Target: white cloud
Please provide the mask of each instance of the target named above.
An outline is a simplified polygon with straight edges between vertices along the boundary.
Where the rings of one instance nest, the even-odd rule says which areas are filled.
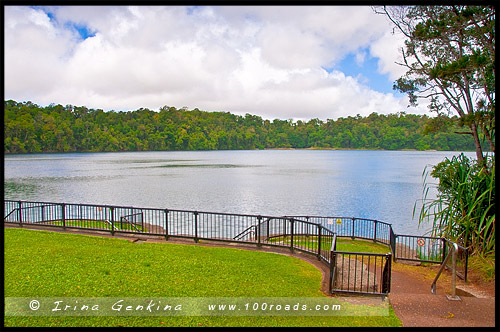
[[[388,30],[382,37],[373,42],[370,46],[370,52],[372,56],[379,58],[379,71],[383,74],[388,74],[391,79],[394,80],[402,76],[405,72],[405,68],[397,63],[403,63],[401,49],[404,45],[404,39],[402,34],[393,34]]]
[[[267,118],[324,119],[350,115],[406,111],[406,99],[371,90],[361,83],[362,76],[353,78],[335,70],[328,74],[323,68],[332,68],[351,52],[362,65],[368,49],[371,56],[379,57],[379,70],[393,79],[401,75],[403,69],[393,64],[400,40],[390,34],[391,29],[386,20],[368,7],[242,7],[128,7],[82,7],[66,6],[45,8],[52,13],[51,18],[41,9],[7,6],[5,10],[5,99],[29,100],[42,105],[53,103],[80,105],[108,110],[131,110],[143,107],[157,109],[163,105],[254,114]],[[94,35],[82,41],[74,25],[85,27]],[[427,110],[412,110],[423,113]]]
[[[60,78],[63,73],[65,62],[74,45],[74,35],[67,31],[59,30],[51,24],[49,19],[42,11],[21,7],[5,7],[5,57],[5,89],[6,97],[25,99],[33,98],[35,99],[57,87]]]
[[[355,56],[355,59],[356,63],[358,66],[362,66],[365,60],[366,56],[366,52],[364,51],[358,51]]]

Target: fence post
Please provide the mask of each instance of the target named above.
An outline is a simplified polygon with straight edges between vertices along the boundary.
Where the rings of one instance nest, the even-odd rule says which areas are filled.
[[[382,286],[382,293],[386,294],[390,293],[391,289],[391,284],[392,264],[391,266],[392,255],[390,252],[388,255],[387,253],[384,269],[383,281]]]
[[[321,228],[322,226],[318,224],[318,255],[318,260],[321,260],[321,249],[322,231],[321,233],[322,228]]]
[[[335,282],[336,276],[336,254],[334,251],[330,251],[330,272],[329,289],[329,293],[332,294],[333,292],[333,287]]]
[[[390,244],[391,250],[393,254],[393,261],[395,262],[397,261],[396,244],[396,237],[392,229],[392,225],[390,228]]]
[[[258,240],[257,246],[260,247],[261,247],[261,226],[262,216],[259,215],[257,218],[258,223],[257,226],[257,231],[256,229],[257,235],[257,242]]]
[[[444,237],[441,238],[443,249],[442,263],[445,259],[447,254],[447,248],[446,241]]]
[[[144,213],[142,209],[141,210],[141,214],[140,212],[141,217],[141,221],[142,227],[141,232],[144,232],[145,229],[144,224]]]
[[[378,241],[376,241],[377,231],[377,226],[378,222],[379,221],[375,220],[374,232],[374,236],[373,241],[376,242]]]
[[[457,246],[455,246],[452,256],[452,291],[451,295],[452,297],[456,297],[456,271],[457,253]]]
[[[453,249],[452,256],[452,287],[451,296],[447,296],[448,301],[449,300],[461,300],[459,299],[461,298],[456,295],[456,266],[458,251],[458,246],[455,242],[453,245],[452,251]]]
[[[164,210],[165,214],[165,240],[168,240],[169,236],[168,222],[169,220],[168,215],[169,217],[169,210],[167,209]]]
[[[22,224],[22,209],[21,211],[22,205],[22,201],[18,201],[18,218],[21,229],[23,227]]]
[[[391,255],[390,253],[386,255],[386,260],[383,271],[382,289],[382,293],[387,294],[390,292],[391,278]]]
[[[356,218],[352,218],[352,235],[351,237],[353,241],[355,237],[354,238],[355,228],[355,222]]]
[[[267,222],[266,233],[266,240],[269,240],[270,233],[269,230],[270,222],[270,218],[267,218]]]
[[[279,220],[283,220],[283,236],[283,241],[285,241],[285,236],[286,238],[287,234],[286,219],[279,219]]]
[[[63,225],[63,229],[65,229],[66,225],[65,207],[65,205],[63,202],[61,205],[61,212]]]
[[[114,211],[112,207],[110,207],[109,210],[110,210],[111,232],[114,237],[114,227],[115,229],[114,224]]]
[[[194,240],[197,244],[198,242],[198,212],[196,211],[195,210],[194,215],[195,231]]]
[[[294,233],[294,219],[292,219],[294,218],[290,219],[290,223],[291,223],[290,227],[290,231],[291,235],[290,234],[291,240],[290,249],[293,253],[294,247],[293,249]],[[286,222],[286,219],[285,220]]]
[[[465,266],[464,277],[464,281],[467,282],[467,276],[468,264],[468,260],[469,252],[468,248],[465,248]]]

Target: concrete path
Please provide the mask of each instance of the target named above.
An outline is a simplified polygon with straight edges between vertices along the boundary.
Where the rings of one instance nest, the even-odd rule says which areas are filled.
[[[392,269],[391,291],[389,297],[390,304],[405,327],[496,327],[495,306],[495,297],[485,293],[470,291],[476,293],[477,298],[460,289],[467,289],[467,285],[462,282],[456,294],[460,297],[459,301],[448,300],[447,295],[451,294],[451,283],[449,278],[438,279],[436,295],[431,294],[430,289],[432,283],[431,279],[420,277],[416,274],[402,270]]]

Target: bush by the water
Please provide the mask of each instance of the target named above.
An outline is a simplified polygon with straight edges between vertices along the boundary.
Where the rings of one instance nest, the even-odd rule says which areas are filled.
[[[433,200],[426,200],[429,190],[429,183],[425,183],[424,202],[420,211],[419,222],[431,221],[433,225],[433,235],[446,237],[452,239],[469,248],[471,254],[488,255],[494,252],[495,248],[495,161],[494,156],[487,157],[485,166],[478,164],[476,160],[469,159],[463,154],[454,156],[451,160],[447,158],[442,162],[435,166],[430,174],[434,178],[439,179],[437,199]],[[426,177],[430,173],[426,172]]]

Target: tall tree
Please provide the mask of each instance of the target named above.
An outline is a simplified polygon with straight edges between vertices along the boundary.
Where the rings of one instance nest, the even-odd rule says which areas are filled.
[[[495,8],[491,6],[463,6],[432,6],[374,7],[375,12],[386,15],[393,23],[396,31],[402,32],[406,38],[405,46],[402,50],[403,62],[399,64],[407,68],[406,74],[395,82],[394,89],[408,94],[411,104],[415,106],[421,97],[430,101],[429,110],[437,113],[435,125],[450,123],[442,118],[450,119],[451,114],[458,114],[458,124],[469,129],[458,133],[473,135],[478,162],[483,163],[484,159],[482,142],[487,141],[494,155],[495,148]]]

